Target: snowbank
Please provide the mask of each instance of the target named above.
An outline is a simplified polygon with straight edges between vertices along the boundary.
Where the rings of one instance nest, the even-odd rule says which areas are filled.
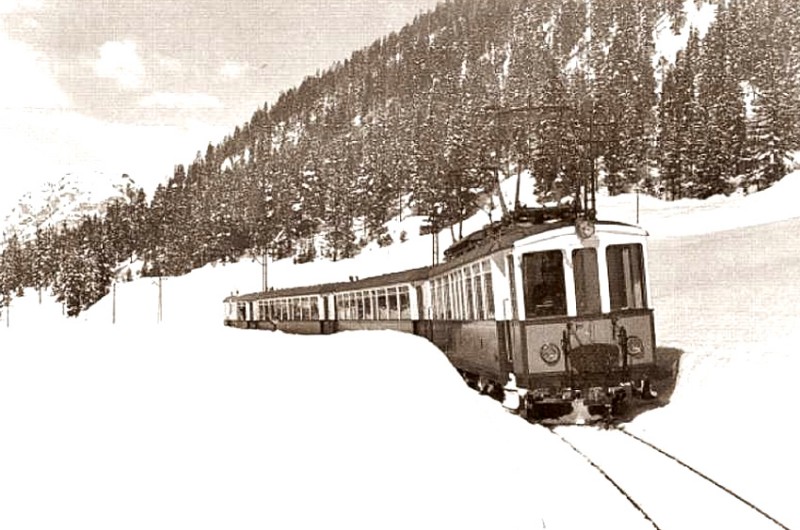
[[[421,339],[392,332],[343,333],[332,337],[302,337],[266,332],[246,332],[218,327],[183,336],[163,325],[102,335],[94,325],[75,323],[29,350],[30,335],[11,333],[0,361],[0,421],[6,434],[0,440],[0,525],[4,528],[316,528],[464,528],[511,527],[527,521],[550,528],[578,528],[602,521],[623,528],[646,528],[645,521],[569,451],[547,430],[525,424],[490,400],[469,390],[437,349]],[[575,495],[582,499],[583,510],[572,510]]]

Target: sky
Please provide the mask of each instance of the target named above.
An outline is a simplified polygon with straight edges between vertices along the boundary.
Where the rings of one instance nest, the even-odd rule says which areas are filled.
[[[299,84],[307,76],[323,70],[352,53],[412,21],[415,15],[434,8],[438,0],[295,0],[287,3],[274,0],[196,0],[190,3],[173,0],[133,0],[122,2],[106,0],[0,0],[0,143],[4,157],[0,186],[0,214],[26,192],[37,188],[42,181],[54,181],[66,173],[102,172],[115,177],[127,173],[147,189],[171,175],[174,164],[187,164],[210,143],[216,143],[251,117],[256,108],[274,103],[280,93]]]

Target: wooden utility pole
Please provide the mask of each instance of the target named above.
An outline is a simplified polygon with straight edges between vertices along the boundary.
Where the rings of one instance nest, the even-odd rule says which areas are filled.
[[[268,279],[268,262],[270,258],[270,250],[277,240],[281,238],[285,232],[285,229],[281,229],[277,235],[266,245],[263,251],[261,265],[262,263],[262,291],[265,292],[269,289]]]
[[[266,248],[262,256],[262,291],[266,292],[268,289],[268,264],[269,254]]]

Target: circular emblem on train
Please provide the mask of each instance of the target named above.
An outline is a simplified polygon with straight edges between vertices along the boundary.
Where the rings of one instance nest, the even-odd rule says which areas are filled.
[[[644,344],[642,340],[638,337],[634,336],[630,336],[627,340],[627,350],[629,355],[634,357],[638,357],[644,355]]]
[[[580,239],[585,239],[589,238],[593,236],[595,232],[595,227],[591,220],[581,217],[576,220],[575,227],[576,233]]]
[[[551,365],[555,365],[560,360],[561,356],[561,352],[560,348],[556,344],[550,343],[546,343],[541,347],[540,351],[540,355],[542,359],[546,364]]]

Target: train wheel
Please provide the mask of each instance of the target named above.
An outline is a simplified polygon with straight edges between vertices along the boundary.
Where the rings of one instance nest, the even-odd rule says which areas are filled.
[[[460,374],[467,385],[471,388],[477,390],[477,377],[470,373],[465,371],[459,370],[459,374]]]

